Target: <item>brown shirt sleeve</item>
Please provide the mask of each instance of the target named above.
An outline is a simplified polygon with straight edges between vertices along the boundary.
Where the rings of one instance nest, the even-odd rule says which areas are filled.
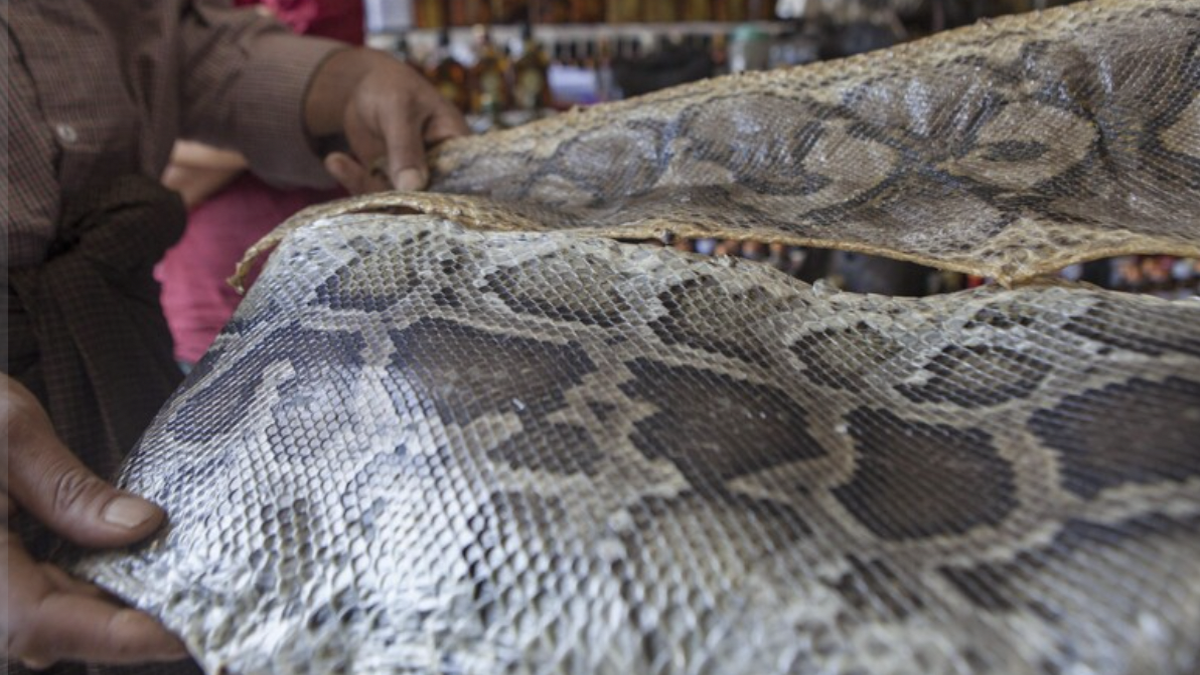
[[[182,83],[181,136],[221,147],[233,147],[245,154],[255,172],[271,182],[291,186],[332,187],[334,182],[322,166],[304,126],[304,99],[310,79],[324,58],[347,45],[330,40],[295,36],[275,20],[252,11],[236,10],[217,0],[195,0],[185,7],[181,34],[183,54]]]

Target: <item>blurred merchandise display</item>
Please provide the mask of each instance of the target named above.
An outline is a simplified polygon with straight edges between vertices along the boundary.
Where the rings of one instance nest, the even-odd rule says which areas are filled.
[[[757,70],[764,70],[770,67],[769,61],[771,37],[752,24],[743,24],[735,30],[728,48],[728,70],[733,73]]]
[[[549,60],[540,43],[533,39],[532,24],[526,24],[523,31],[521,53],[520,57],[513,62],[512,75],[512,86],[515,117],[509,117],[513,125],[526,122],[541,116],[545,110],[551,109],[553,104],[548,77]]]
[[[1063,4],[1062,0],[724,0],[672,0],[648,3],[625,0],[404,0],[411,14],[409,28],[389,37],[374,35],[371,43],[391,49],[408,62],[429,64],[424,70],[468,115],[475,131],[518,125],[556,111],[637,96],[672,86],[729,73],[786,67],[878,49],[991,16]],[[372,25],[396,25],[394,11],[387,17],[378,16]],[[466,68],[467,77],[460,85],[459,66]]]
[[[417,4],[415,10],[415,26],[425,28],[441,28],[447,26],[445,1],[441,0],[417,0]]]
[[[529,21],[540,24],[614,24],[700,22],[732,23],[774,21],[806,22],[837,26],[902,22],[901,32],[929,33],[975,22],[979,19],[1046,8],[1066,4],[1067,0],[656,0],[650,3],[631,0],[398,0],[394,2],[367,0],[368,11],[373,17],[372,26],[378,28],[397,27],[432,30],[448,26],[468,27],[478,23],[518,25]],[[398,16],[399,12],[408,12],[408,17]]]
[[[437,29],[447,26],[468,26],[478,23],[507,24],[529,21],[552,24],[637,23],[664,23],[680,21],[714,21],[731,22],[772,20],[777,17],[774,0],[656,0],[652,2],[639,2],[635,0],[418,0],[410,26],[421,29]]]
[[[668,241],[674,249],[706,255],[738,257],[767,264],[789,275],[811,283],[821,280],[840,289],[853,292],[918,297],[958,291],[991,283],[989,279],[934,269],[911,263],[857,253],[750,241],[681,238]],[[1124,256],[1068,266],[1059,275],[1070,281],[1085,282],[1106,289],[1154,295],[1172,299],[1200,296],[1200,260],[1159,255],[1155,256]]]
[[[493,125],[498,124],[501,113],[511,109],[510,67],[509,60],[498,51],[492,41],[490,33],[486,27],[480,26],[477,32],[477,58],[469,73],[468,84],[470,92],[470,112],[485,118]]]
[[[468,72],[466,67],[452,55],[448,30],[444,29],[439,34],[438,46],[429,59],[429,66],[426,72],[427,77],[432,81],[442,96],[453,103],[463,112],[469,112],[470,106],[470,97],[468,87]]]
[[[607,22],[611,24],[616,24],[631,23],[639,21],[641,17],[640,4],[639,0],[606,0],[606,8],[605,17]]]

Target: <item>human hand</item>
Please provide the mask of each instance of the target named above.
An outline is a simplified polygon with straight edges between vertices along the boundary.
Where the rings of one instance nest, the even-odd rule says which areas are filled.
[[[389,189],[422,190],[428,182],[425,148],[449,138],[468,134],[469,130],[460,112],[414,69],[381,52],[368,49],[347,49],[331,55],[315,75],[306,100],[305,116],[309,133],[317,137],[341,132],[347,140],[353,155],[337,152],[330,154],[324,161],[327,169],[352,195]]]
[[[186,208],[190,211],[223,189],[248,168],[248,163],[244,156],[235,151],[220,149],[193,141],[177,140],[174,145],[169,163],[160,178],[165,186],[178,192],[182,195]]]
[[[188,656],[183,644],[150,616],[121,606],[97,587],[73,578],[55,566],[33,561],[14,532],[5,527],[2,535],[6,552],[3,567],[1,630],[5,638],[0,653],[38,669],[63,659],[115,664],[179,660]],[[0,476],[1,506],[6,522],[20,507],[70,541],[89,547],[114,547],[134,543],[152,534],[164,521],[164,513],[153,504],[108,485],[87,469],[58,439],[48,417],[34,396],[18,382],[3,374],[3,389],[0,393],[0,423],[7,432],[8,444],[1,451],[8,470]]]
[[[220,169],[206,168],[170,163],[163,172],[161,180],[165,186],[181,194],[186,208],[190,211],[221,191],[244,171],[236,169]]]

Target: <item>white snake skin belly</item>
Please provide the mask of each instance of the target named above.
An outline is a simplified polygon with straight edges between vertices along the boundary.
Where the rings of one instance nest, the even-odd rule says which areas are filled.
[[[1064,262],[1138,250],[1200,255],[1200,3],[1177,0],[1090,3],[951,33],[883,55],[695,85],[490,136],[453,142],[435,154],[434,193],[362,197],[307,211],[263,245],[281,243],[234,320],[147,432],[122,473],[121,485],[165,506],[171,524],[144,547],[86,556],[75,568],[179,632],[208,673],[652,673],[656,674],[1195,673],[1200,669],[1200,301],[1165,301],[1037,278]],[[918,300],[857,295],[805,284],[757,264],[614,242],[667,231],[838,246],[998,276],[1008,284]]]

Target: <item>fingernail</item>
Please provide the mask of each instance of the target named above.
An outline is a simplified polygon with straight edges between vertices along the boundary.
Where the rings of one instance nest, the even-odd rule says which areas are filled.
[[[188,657],[188,651],[184,643],[176,635],[169,633],[160,622],[143,612],[132,609],[126,609],[118,612],[114,622],[119,622],[119,630],[124,633],[138,635],[144,638],[153,635],[157,636],[155,648],[149,649],[145,655],[148,659],[156,661],[172,661],[181,660]]]
[[[399,190],[421,190],[425,185],[425,178],[422,172],[416,169],[410,168],[404,169],[397,173],[394,182],[394,187]]]
[[[103,509],[102,516],[104,521],[110,524],[127,529],[134,529],[156,516],[156,509],[149,503],[137,498],[128,496],[121,496],[114,499]]]

